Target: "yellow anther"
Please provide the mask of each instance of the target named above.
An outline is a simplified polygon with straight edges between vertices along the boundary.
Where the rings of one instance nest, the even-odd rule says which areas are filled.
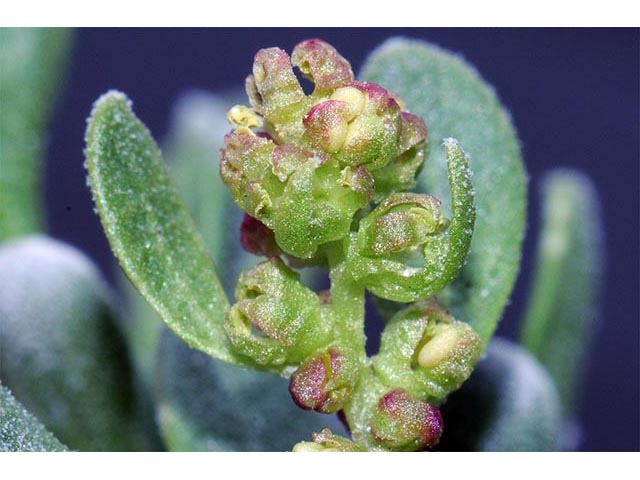
[[[348,111],[347,121],[350,121],[362,112],[365,106],[366,97],[363,92],[353,87],[343,87],[336,89],[330,98],[333,100],[338,100],[343,101],[349,104],[351,108]]]
[[[461,330],[452,325],[441,325],[437,327],[435,336],[426,343],[419,352],[418,359],[418,363],[421,367],[428,368],[433,368],[449,358],[456,348],[463,334]]]
[[[243,105],[237,105],[232,107],[227,114],[227,121],[232,125],[236,127],[259,128],[263,125],[261,119],[252,109]]]

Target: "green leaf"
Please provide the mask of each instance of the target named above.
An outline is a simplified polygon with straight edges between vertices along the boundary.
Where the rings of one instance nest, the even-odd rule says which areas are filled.
[[[344,434],[344,430],[335,416],[322,415],[303,411],[294,404],[287,390],[288,381],[281,377],[225,364],[191,349],[166,330],[162,338],[158,358],[157,402],[158,408],[158,420],[168,449],[174,451],[283,451],[291,449],[294,444],[326,426],[335,432]]]
[[[67,448],[32,415],[16,400],[8,389],[0,383],[0,452],[52,452],[67,451]]]
[[[241,221],[241,211],[232,206],[233,202],[227,188],[222,183],[218,170],[219,150],[223,145],[223,136],[230,128],[226,120],[226,113],[235,103],[232,98],[221,97],[200,91],[192,91],[181,95],[173,110],[170,134],[164,150],[171,176],[175,180],[177,189],[190,212],[216,266],[226,291],[233,293],[237,276],[230,279],[226,272],[233,263],[229,257],[238,258],[235,249],[239,249],[238,240],[238,225],[230,225]],[[133,351],[137,369],[149,387],[153,384],[156,352],[162,327],[159,317],[130,282],[123,279],[122,283],[128,309],[127,335]]]
[[[555,451],[561,448],[564,424],[562,420],[560,400],[552,379],[542,366],[524,349],[506,339],[494,338],[488,347],[485,358],[480,361],[469,380],[457,391],[451,395],[442,409],[445,428],[439,447],[443,450],[459,451]]]
[[[443,201],[445,211],[450,208],[445,151],[436,147],[446,137],[456,137],[471,158],[477,210],[475,226],[467,263],[457,281],[438,296],[439,300],[449,308],[455,317],[470,323],[486,343],[491,338],[512,290],[519,266],[526,211],[526,179],[516,135],[508,114],[498,100],[492,88],[483,81],[474,68],[455,55],[425,42],[392,38],[372,53],[362,71],[361,77],[379,84],[402,97],[410,111],[424,119],[429,131],[430,154],[419,179],[419,190],[434,195]]]
[[[575,409],[577,390],[592,333],[595,318],[598,314],[599,290],[602,273],[604,253],[604,230],[597,193],[591,181],[581,173],[570,170],[555,170],[547,175],[542,186],[542,222],[537,255],[537,264],[523,325],[522,342],[550,372],[558,387],[566,413],[570,414]]]
[[[104,95],[96,102],[88,125],[86,137],[89,180],[98,212],[111,247],[128,277],[172,331],[193,347],[227,362],[241,363],[240,359],[233,353],[223,327],[225,309],[228,303],[205,244],[168,174],[159,150],[145,126],[134,116],[130,102],[124,94],[112,91]]]
[[[98,271],[89,259],[73,247],[44,237],[30,237],[4,244],[0,251],[0,375],[19,400],[65,443],[75,450],[129,450],[133,448],[132,401],[130,368],[124,340],[115,323],[110,294]]]
[[[0,103],[2,110],[0,117],[0,234],[0,241],[40,230],[42,226],[41,169],[39,165],[47,145],[45,132],[50,115],[55,94],[61,85],[70,50],[72,35],[69,29],[35,28],[1,28],[0,34]]]
[[[221,179],[219,171],[220,150],[224,145],[224,135],[232,129],[225,118],[231,107],[241,101],[240,93],[226,96],[218,96],[200,91],[191,91],[181,96],[174,107],[172,127],[165,151],[171,174],[181,195],[199,230],[219,271],[224,270],[229,248],[233,246],[229,229],[233,220],[238,220],[242,215],[239,209],[235,208],[230,192]],[[225,275],[221,274],[223,284]]]

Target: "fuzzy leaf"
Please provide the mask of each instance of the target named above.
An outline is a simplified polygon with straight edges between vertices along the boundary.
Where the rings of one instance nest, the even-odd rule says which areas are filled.
[[[474,172],[473,184],[476,190],[476,222],[467,263],[457,281],[438,296],[439,300],[449,308],[454,316],[471,324],[486,344],[493,334],[514,284],[519,265],[526,210],[526,181],[517,138],[508,114],[500,104],[492,88],[485,83],[474,69],[457,56],[425,42],[397,38],[389,40],[371,54],[361,73],[362,78],[375,82],[400,95],[407,105],[408,110],[424,119],[429,132],[429,157],[419,178],[419,191],[435,195],[442,201],[446,212],[450,207],[446,162],[443,149],[436,148],[445,137],[456,137],[471,158],[471,167]]]
[[[74,449],[94,451],[129,450],[133,448],[132,403],[132,381],[125,342],[115,323],[111,300],[107,287],[93,263],[79,251],[65,244],[42,237],[29,237],[7,243],[0,250],[0,374],[4,383],[12,390],[16,397],[65,443]]]
[[[68,449],[32,415],[15,399],[10,391],[0,383],[0,452],[40,452],[65,451]]]
[[[548,370],[556,382],[566,413],[571,413],[575,408],[577,389],[584,365],[585,356],[598,312],[599,289],[604,258],[603,227],[597,195],[592,182],[582,174],[571,170],[555,170],[545,178],[542,188],[542,224],[538,247],[536,271],[523,325],[522,342]]]
[[[285,451],[301,439],[327,426],[338,433],[345,434],[336,417],[301,411],[292,401],[287,390],[287,380],[280,377],[225,364],[191,349],[167,330],[162,338],[158,358],[158,380],[157,385],[158,419],[165,442],[169,450],[178,451]]]
[[[225,361],[242,363],[231,350],[223,326],[227,300],[206,247],[169,176],[158,148],[147,129],[135,116],[125,95],[118,92],[108,92],[96,102],[88,125],[86,137],[89,179],[96,206],[112,249],[128,277],[169,327],[181,338],[195,348]]]
[[[480,361],[469,380],[458,391],[453,393],[442,408],[445,429],[439,446],[440,450],[461,451],[554,451],[560,449],[564,425],[561,416],[560,400],[553,381],[543,367],[526,351],[517,345],[496,337],[488,346],[485,358]]]
[[[52,108],[53,98],[60,86],[70,49],[72,36],[70,30],[47,28],[1,28],[0,34],[0,103],[2,110],[0,117],[0,240],[38,231],[42,226],[41,170],[39,162],[46,148],[46,138],[45,131]]]
[[[171,128],[165,152],[170,173],[195,222],[221,277],[221,281],[227,292],[233,292],[237,275],[232,278],[226,274],[241,253],[238,238],[239,223],[242,217],[241,211],[234,207],[229,191],[223,185],[218,172],[219,150],[223,145],[223,136],[230,128],[226,120],[226,113],[236,102],[238,95],[233,100],[194,90],[181,96],[174,107]],[[127,335],[131,345],[137,369],[150,389],[153,382],[156,355],[162,324],[157,314],[129,281],[123,279],[122,285],[127,299],[128,310]],[[229,256],[230,248],[234,253]]]

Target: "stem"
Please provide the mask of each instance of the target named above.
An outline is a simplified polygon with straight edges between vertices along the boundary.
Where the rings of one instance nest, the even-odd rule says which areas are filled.
[[[366,338],[364,332],[365,310],[365,288],[361,283],[354,280],[346,264],[346,251],[347,240],[332,243],[327,249],[331,283],[331,305],[336,331],[336,336],[347,343],[343,343],[357,359],[360,365],[359,378],[355,387],[351,401],[346,404],[344,408],[345,417],[354,440],[370,449],[374,449],[376,445],[369,431],[369,420],[377,398],[384,393],[384,388],[373,374],[370,360],[367,356],[365,346]]]
[[[331,305],[337,337],[346,341],[345,346],[355,354],[363,367],[368,363],[365,348],[364,322],[365,318],[365,296],[364,287],[361,283],[354,280],[347,268],[344,242],[335,242],[327,248],[327,252],[329,264],[331,285]]]

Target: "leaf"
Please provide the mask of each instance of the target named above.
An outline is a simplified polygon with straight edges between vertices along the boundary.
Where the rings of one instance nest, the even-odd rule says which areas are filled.
[[[526,211],[526,181],[516,134],[508,114],[500,104],[492,88],[483,81],[474,69],[457,56],[425,42],[396,38],[386,42],[371,54],[362,71],[361,77],[379,84],[402,97],[411,112],[424,118],[429,131],[430,154],[419,179],[419,189],[442,199],[445,209],[450,209],[445,152],[436,147],[445,137],[455,137],[470,155],[476,193],[477,216],[467,264],[458,279],[439,296],[439,300],[449,308],[455,317],[470,323],[486,343],[491,338],[512,290],[519,266]]]
[[[8,389],[0,383],[0,452],[54,452],[67,451],[67,448],[32,415],[16,400]]]
[[[0,103],[2,110],[0,117],[0,200],[0,241],[40,230],[42,226],[41,169],[39,165],[47,145],[45,132],[52,109],[54,96],[61,86],[70,51],[72,35],[69,29],[37,28],[1,28],[0,33]]]
[[[73,247],[44,237],[29,237],[5,243],[0,250],[0,374],[5,384],[14,392],[15,396],[67,445],[78,450],[129,450],[133,448],[132,399],[132,381],[125,342],[115,323],[111,297],[97,269],[89,259]]]
[[[113,91],[104,95],[96,102],[88,125],[86,137],[89,180],[98,212],[111,247],[126,274],[171,330],[193,347],[227,362],[243,363],[231,350],[223,325],[227,300],[206,247],[169,176],[158,148],[147,129],[133,114],[130,101],[121,93]]]
[[[452,394],[442,409],[445,426],[439,449],[453,451],[557,451],[561,446],[564,424],[562,420],[560,400],[553,381],[543,367],[524,349],[506,339],[494,338],[486,349],[486,357],[480,361],[469,380],[457,391]]]
[[[231,195],[222,183],[218,170],[219,150],[223,145],[223,136],[229,129],[225,113],[235,104],[230,99],[199,91],[191,91],[181,96],[173,109],[171,129],[165,150],[169,171],[178,191],[190,212],[216,266],[226,291],[232,293],[236,280],[227,277],[226,272],[232,262],[229,257],[236,258],[236,253],[229,254],[230,249],[238,249],[238,238],[232,238],[231,231],[238,235],[238,226],[232,227],[233,222],[239,223],[241,216],[239,209],[231,207],[232,203]],[[134,355],[137,368],[149,387],[153,384],[156,352],[162,327],[159,317],[130,282],[125,279],[122,283],[127,301],[128,311],[127,333]]]
[[[344,434],[344,430],[335,416],[322,415],[303,411],[294,404],[287,390],[288,381],[278,376],[250,370],[220,362],[190,348],[166,330],[162,337],[158,358],[158,379],[157,384],[158,418],[167,447],[173,451],[286,451],[302,439],[308,438],[312,431],[319,431],[328,425],[332,431]]]
[[[584,175],[575,171],[558,169],[549,173],[544,180],[542,187],[542,223],[537,255],[537,263],[523,324],[522,342],[548,370],[555,381],[560,393],[566,413],[572,413],[576,406],[577,387],[584,368],[584,364],[596,317],[599,313],[599,291],[602,274],[604,255],[604,230],[597,193],[591,181]]]

